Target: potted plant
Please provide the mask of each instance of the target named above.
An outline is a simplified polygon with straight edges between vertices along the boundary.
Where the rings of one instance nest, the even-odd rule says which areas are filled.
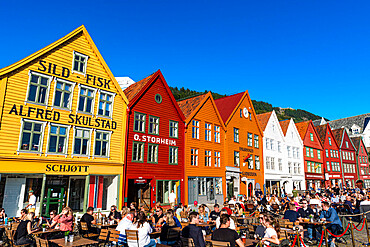
[[[68,242],[69,236],[70,231],[66,231],[65,233],[64,231],[65,238],[65,242]]]
[[[46,224],[42,224],[42,229],[44,233],[46,230]]]

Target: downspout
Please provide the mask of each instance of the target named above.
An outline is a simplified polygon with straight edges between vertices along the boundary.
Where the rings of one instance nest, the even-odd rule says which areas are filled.
[[[10,77],[7,77],[6,80],[5,84],[6,82],[5,88],[3,102],[1,114],[0,123],[0,131],[1,129],[3,116],[4,112],[5,104],[5,100],[7,91],[8,79]],[[1,79],[0,81],[1,83]]]
[[[341,166],[342,180],[342,188],[341,188],[342,190],[344,183],[345,185],[344,175],[343,166],[342,151],[340,147],[339,151],[340,149],[339,153],[340,151],[340,160]]]
[[[130,113],[131,111],[128,105],[127,108],[126,113],[127,119],[126,124],[126,128],[125,143],[126,141],[125,150],[125,156],[124,161],[125,159],[124,169],[123,184],[123,192],[122,190],[123,196],[123,205],[126,206],[127,206],[126,192],[127,180],[127,169],[128,145],[129,128],[130,118]]]

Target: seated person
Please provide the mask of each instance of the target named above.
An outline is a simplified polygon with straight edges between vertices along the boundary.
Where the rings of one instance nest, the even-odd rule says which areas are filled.
[[[258,225],[255,231],[255,236],[254,234],[255,239],[263,238],[265,234],[266,228],[264,224],[265,224],[265,219],[266,215],[262,214],[260,214],[259,219],[260,225]]]
[[[28,239],[28,235],[34,232],[40,230],[38,229],[31,230],[32,221],[34,220],[34,214],[32,211],[30,214],[29,212],[19,224],[16,231],[14,236],[14,240],[16,245],[25,245],[29,244],[30,245],[34,245],[35,241],[29,238]]]
[[[219,228],[221,224],[220,223],[220,218],[223,214],[227,214],[228,216],[228,214],[227,210],[223,209],[222,209],[220,213],[220,217],[217,218],[215,222],[216,222],[216,226],[217,230]],[[230,224],[229,228],[235,230],[236,228],[234,220],[230,218]]]
[[[131,209],[125,216],[118,224],[116,228],[116,230],[120,232],[119,237],[118,243],[119,245],[123,245],[127,244],[127,241],[125,232],[127,229],[131,229],[131,227],[132,227],[136,209]]]
[[[54,229],[56,224],[53,224],[54,221],[53,220],[56,215],[57,215],[56,210],[52,210],[49,214],[50,215],[50,219],[46,221],[47,226],[52,229]]]
[[[341,234],[343,230],[341,221],[335,209],[331,207],[330,206],[329,202],[323,202],[322,205],[322,209],[323,209],[320,215],[320,219],[324,221],[330,221],[331,223],[327,225],[327,228],[332,234],[337,235]],[[330,247],[335,247],[335,238],[332,238],[330,242],[331,235],[329,238]]]
[[[174,214],[174,211],[172,209],[168,209],[167,212],[167,213],[171,213],[173,217],[173,219],[175,223],[176,227],[180,227],[181,230],[182,226],[181,223],[178,219]],[[165,218],[164,219],[163,217],[164,221],[166,221]]]
[[[27,216],[28,212],[28,210],[26,209],[22,209],[20,213],[21,215],[20,217],[16,217],[13,219],[17,222],[20,222],[22,220]]]
[[[265,247],[271,245],[271,243],[278,245],[280,244],[279,237],[280,227],[278,223],[275,218],[271,215],[266,215],[264,218],[264,225],[266,228],[264,236],[262,239],[262,243],[263,243]]]
[[[189,215],[189,225],[183,228],[182,232],[182,236],[186,238],[192,238],[194,242],[194,246],[197,247],[204,247],[206,246],[203,234],[202,229],[201,227],[196,226],[196,224],[199,224],[199,213],[197,212],[191,212]]]
[[[344,200],[344,205],[347,205],[349,209],[349,212],[348,213],[352,214],[354,213],[356,209],[354,205],[353,207],[352,200],[351,196],[347,196],[345,202]]]
[[[230,229],[230,219],[229,215],[225,214],[224,214],[220,216],[220,228],[216,229],[213,233],[212,236],[212,240],[221,241],[230,243],[230,247],[235,247],[239,246],[240,247],[244,247],[244,244],[240,238],[238,233],[234,230]]]
[[[163,209],[160,207],[158,207],[155,212],[155,213],[152,218],[152,222],[154,226],[159,225],[160,225],[164,222],[163,217],[164,216],[163,213]]]
[[[92,207],[88,207],[86,212],[82,217],[80,221],[86,223],[88,228],[88,233],[92,233],[97,234],[99,233],[98,228],[94,227],[91,225],[96,223],[96,220],[94,216],[93,217],[93,212],[94,208]]]
[[[292,201],[289,205],[290,209],[286,211],[285,211],[283,219],[287,219],[291,222],[296,223],[302,222],[302,219],[300,215],[296,210],[296,206],[294,202],[293,204]],[[303,227],[304,226],[298,225],[296,226],[301,230],[303,230]],[[304,232],[303,231],[300,233],[302,240],[304,237]]]
[[[168,210],[166,214],[164,216],[165,224],[162,226],[160,236],[160,243],[166,245],[174,245],[177,241],[179,239],[168,239],[167,237],[170,230],[177,227],[175,222],[174,219],[175,218],[172,213],[172,212]]]
[[[299,209],[298,210],[299,215],[303,218],[309,219],[307,218],[313,217],[315,213],[314,212],[309,206],[308,208],[308,204],[306,199],[302,199],[301,202],[302,207]],[[311,244],[312,244],[313,234],[313,229],[314,229],[313,225],[309,224],[308,224],[303,227],[307,229],[308,237],[308,238],[307,242]]]
[[[108,216],[109,220],[113,220],[117,223],[122,219],[121,214],[121,213],[117,211],[117,207],[114,205],[112,205],[111,208],[111,210]]]
[[[211,211],[210,216],[210,220],[213,222],[217,221],[216,220],[220,215],[220,208],[218,204],[216,204],[214,205],[214,209],[215,210]]]
[[[205,210],[205,207],[202,205],[200,205],[198,209],[199,214],[200,222],[205,223],[207,223],[208,219],[208,214]]]

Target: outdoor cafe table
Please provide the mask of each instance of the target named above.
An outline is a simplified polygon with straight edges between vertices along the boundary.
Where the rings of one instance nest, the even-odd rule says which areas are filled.
[[[292,230],[294,229],[286,228],[280,228],[280,231],[283,232],[287,232],[289,234],[296,234],[297,231]],[[307,231],[307,229],[299,229],[298,232],[303,232]]]
[[[106,228],[113,227],[117,227],[118,224],[103,224],[99,223],[97,224],[92,224],[93,227],[100,228]]]
[[[211,223],[200,223],[196,224],[196,226],[203,227],[208,227],[213,226],[216,224],[209,222]]]
[[[298,223],[304,225],[308,224],[306,225],[322,226],[326,225],[331,223],[331,221],[323,221],[325,222],[317,221],[312,221],[314,222],[306,221],[302,221],[304,222],[300,222]]]
[[[59,246],[64,247],[81,246],[92,245],[100,243],[97,241],[91,240],[86,238],[78,237],[74,237],[74,238],[73,242],[65,242],[65,240],[64,238],[49,240],[51,242]]]
[[[40,235],[59,232],[61,231],[57,229],[49,229],[51,228],[44,230],[46,231],[41,230],[34,232],[31,234],[38,236],[36,235]]]
[[[251,239],[247,239],[243,240],[245,246],[256,246],[257,243],[259,243],[259,240]],[[212,237],[211,233],[210,235],[206,235],[205,238],[206,241],[209,242],[213,239],[211,239]]]

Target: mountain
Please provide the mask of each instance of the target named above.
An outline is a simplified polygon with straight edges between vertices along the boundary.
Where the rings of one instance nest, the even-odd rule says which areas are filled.
[[[267,102],[252,100],[253,105],[257,114],[268,112],[275,110],[279,120],[283,120],[292,118],[296,123],[304,121],[311,120],[321,119],[321,117],[305,110],[288,108],[275,107],[268,103]],[[206,93],[209,91],[199,92],[184,88],[170,87],[171,90],[174,96],[177,101],[196,96],[202,94]],[[211,92],[215,100],[226,96],[228,95],[222,95],[217,93]]]

